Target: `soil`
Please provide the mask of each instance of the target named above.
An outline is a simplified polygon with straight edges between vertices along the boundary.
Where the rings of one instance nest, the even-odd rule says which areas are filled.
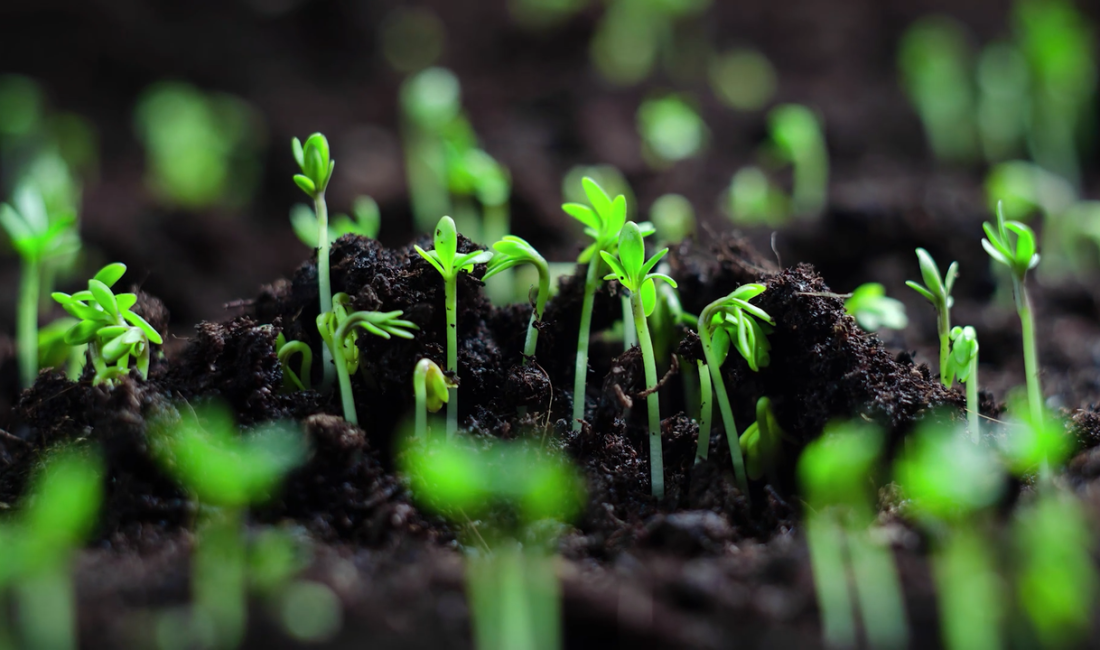
[[[725,437],[714,431],[708,460],[694,465],[698,432],[683,386],[702,350],[690,331],[676,344],[682,365],[670,367],[660,393],[667,495],[661,502],[650,496],[648,442],[642,409],[630,407],[644,388],[640,355],[605,333],[620,315],[619,286],[607,282],[596,296],[584,427],[571,432],[573,365],[585,268],[565,277],[547,307],[533,364],[520,363],[530,305],[493,307],[481,291],[483,266],[458,279],[460,418],[471,437],[534,438],[564,451],[582,470],[589,496],[583,513],[559,541],[566,647],[698,648],[819,646],[821,634],[793,469],[799,453],[831,419],[865,417],[889,432],[889,454],[927,417],[961,418],[965,397],[936,380],[937,343],[933,309],[903,283],[918,276],[914,247],[961,266],[953,318],[979,329],[983,414],[993,432],[1008,389],[1023,384],[1018,321],[1012,306],[998,299],[988,260],[978,243],[985,212],[980,170],[936,168],[924,148],[919,123],[896,84],[893,49],[904,26],[930,11],[952,12],[984,40],[1006,34],[1007,0],[968,3],[817,0],[715,2],[700,31],[719,48],[748,42],[769,55],[781,73],[778,100],[808,103],[824,114],[834,170],[825,214],[778,230],[772,250],[769,231],[733,232],[714,202],[734,169],[751,160],[763,136],[764,116],[721,109],[700,78],[674,79],[662,73],[635,89],[616,89],[599,80],[587,64],[587,45],[601,12],[594,5],[551,32],[526,33],[508,19],[504,2],[429,1],[448,27],[447,63],[463,80],[465,105],[486,149],[509,165],[514,177],[513,228],[553,260],[575,259],[581,238],[559,207],[561,174],[574,163],[610,162],[623,169],[642,207],[669,190],[691,197],[704,224],[697,238],[673,246],[668,260],[686,310],[693,313],[747,281],[768,287],[757,303],[776,320],[770,365],[755,374],[736,354],[722,368],[738,423],[752,422],[757,397],[768,396],[787,435],[780,474],[737,491]],[[82,228],[94,258],[126,261],[142,295],[134,310],[171,335],[145,382],[134,375],[109,390],[44,370],[32,388],[19,393],[10,339],[0,338],[0,505],[15,506],[44,451],[58,444],[97,445],[108,466],[106,501],[100,527],[76,563],[81,639],[86,647],[134,647],[156,609],[188,603],[194,503],[153,462],[146,437],[155,420],[209,399],[227,402],[243,427],[286,418],[302,423],[313,451],[274,500],[248,513],[252,529],[276,524],[297,529],[313,550],[306,576],[330,585],[343,602],[346,624],[326,647],[463,648],[471,646],[460,551],[463,532],[419,507],[397,469],[395,442],[412,410],[411,373],[419,357],[444,362],[443,286],[437,274],[413,250],[397,134],[395,99],[400,78],[377,56],[376,27],[397,2],[308,1],[93,4],[60,1],[0,7],[0,55],[47,86],[55,105],[87,115],[103,130],[100,177],[86,192]],[[355,379],[360,428],[344,423],[338,396],[311,391],[284,393],[273,341],[279,332],[319,347],[316,267],[286,226],[286,209],[297,200],[286,140],[317,130],[328,134],[338,163],[329,204],[346,206],[358,192],[375,196],[384,214],[381,241],[345,236],[331,250],[332,286],[351,295],[354,309],[400,310],[421,328],[413,340],[359,338],[364,377]],[[241,214],[173,212],[157,205],[143,187],[141,151],[130,135],[129,111],[141,87],[167,76],[238,94],[262,109],[271,132],[265,176],[255,202]],[[1070,416],[1079,451],[1058,480],[1085,496],[1100,476],[1100,284],[1089,278],[1032,283],[1047,404]],[[644,164],[634,132],[634,110],[645,94],[667,88],[696,91],[713,136],[706,156],[655,172]],[[893,534],[915,647],[938,647],[936,603],[924,544],[883,499],[882,528]],[[841,294],[866,281],[880,281],[907,306],[912,324],[903,332],[865,333],[844,312]],[[246,647],[295,647],[261,603],[252,603]],[[12,322],[16,265],[0,268],[0,322]],[[1095,185],[1096,159],[1085,160],[1086,189]],[[48,55],[26,57],[41,42],[57,43]],[[460,237],[463,253],[481,245]]]

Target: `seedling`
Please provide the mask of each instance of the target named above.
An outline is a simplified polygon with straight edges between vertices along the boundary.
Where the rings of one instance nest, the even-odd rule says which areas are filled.
[[[1032,99],[1030,94],[1029,77],[1026,60],[1017,46],[1009,41],[989,44],[981,51],[976,70],[976,77],[980,91],[977,115],[983,150],[987,161],[996,162],[1016,157],[1026,133]]]
[[[465,220],[456,218],[456,227],[475,240],[500,241],[507,237],[510,226],[509,203],[511,192],[511,179],[509,171],[484,151],[475,147],[476,142],[471,129],[469,136],[470,143],[454,145],[448,140],[448,152],[455,152],[448,156],[448,172],[451,183],[451,189],[456,198],[456,211],[460,209],[467,214]],[[514,284],[512,272],[501,275],[485,276],[487,294],[495,304],[506,304],[514,297]],[[482,208],[480,218],[469,203],[470,197],[475,197]]]
[[[637,111],[637,127],[643,143],[643,153],[655,167],[661,167],[696,156],[702,151],[708,136],[708,130],[697,110],[684,98],[673,94],[665,97],[650,99],[643,102]]]
[[[1009,268],[1012,278],[1013,294],[1021,324],[1029,406],[1033,423],[1042,422],[1043,406],[1034,328],[1034,319],[1025,284],[1027,273],[1039,264],[1040,258],[1034,233],[1028,226],[1017,221],[1005,221],[1003,206],[998,204],[996,228],[988,222],[982,224],[987,237],[982,240],[983,247],[993,260]]]
[[[769,397],[760,397],[756,405],[756,421],[747,428],[740,436],[740,448],[746,459],[747,474],[750,479],[757,480],[767,474],[774,484],[775,469],[782,456],[782,441],[788,439],[786,432],[778,425]]]
[[[295,182],[303,192],[313,200],[318,230],[317,240],[318,244],[317,266],[319,298],[319,310],[321,314],[332,312],[332,292],[329,263],[331,242],[328,232],[328,214],[325,192],[332,175],[335,163],[330,157],[329,145],[325,136],[318,132],[308,137],[304,145],[295,137],[292,141],[292,149],[294,157],[302,173],[293,177]],[[323,384],[326,388],[331,385],[335,371],[329,351],[322,349]]]
[[[65,368],[69,380],[77,381],[83,368],[83,362],[86,356],[87,346],[83,345],[71,346],[65,342],[65,333],[80,321],[70,317],[61,317],[39,329],[37,355],[39,368]]]
[[[413,322],[399,319],[403,312],[399,310],[388,312],[365,311],[347,312],[352,300],[346,293],[340,292],[333,297],[333,311],[317,315],[317,327],[335,363],[345,420],[358,426],[358,419],[349,375],[359,369],[359,357],[357,339],[359,328],[387,340],[393,336],[406,339],[413,339],[412,330],[420,329]]]
[[[16,188],[12,205],[0,204],[0,224],[7,233],[22,262],[17,323],[17,342],[20,377],[23,387],[30,387],[38,372],[37,354],[38,342],[38,310],[44,265],[51,258],[71,252],[79,247],[75,213],[49,214],[42,196],[35,186],[25,183]]]
[[[553,545],[554,522],[567,522],[580,512],[584,502],[583,482],[575,470],[563,461],[520,443],[496,443],[480,451],[449,442],[435,445],[411,445],[401,457],[416,499],[459,524],[475,528],[475,537],[483,546],[483,554],[470,554],[466,577],[476,645],[480,650],[555,650],[561,646],[560,597],[551,559],[544,554]],[[478,520],[489,522],[478,527]]]
[[[709,66],[709,77],[711,88],[720,101],[732,108],[743,111],[757,111],[765,107],[775,94],[777,83],[777,73],[771,62],[760,52],[749,49],[737,49],[713,58]]]
[[[778,155],[792,165],[794,177],[791,208],[796,215],[809,216],[820,214],[824,209],[827,201],[829,168],[828,156],[821,122],[815,113],[805,106],[790,104],[774,108],[769,114],[769,127],[772,142]]]
[[[658,242],[676,244],[693,236],[696,231],[696,217],[694,209],[690,201],[682,195],[676,194],[665,194],[658,198],[652,205],[649,212],[650,220],[654,227]]]
[[[435,362],[427,358],[422,358],[415,367],[413,376],[414,394],[416,403],[415,412],[415,435],[422,440],[427,440],[429,431],[427,413],[437,413],[449,399],[449,390],[455,385]]]
[[[212,629],[214,646],[235,648],[242,639],[247,615],[246,590],[246,547],[243,535],[243,515],[248,505],[269,500],[285,475],[306,459],[306,442],[299,433],[282,424],[266,424],[247,435],[239,435],[230,413],[224,408],[209,407],[196,412],[183,412],[178,421],[161,424],[152,437],[153,452],[161,463],[204,508],[198,530],[192,576],[194,628],[188,632]]]
[[[951,381],[948,375],[948,358],[950,351],[950,310],[953,304],[952,290],[958,274],[958,262],[952,262],[945,275],[941,276],[938,266],[928,252],[922,248],[917,248],[916,252],[925,286],[913,281],[907,281],[906,285],[916,291],[930,302],[937,311],[937,327],[940,344],[940,378],[944,386],[951,387]]]
[[[72,346],[86,344],[95,372],[93,383],[115,382],[128,373],[131,357],[143,379],[147,379],[152,345],[161,345],[163,341],[159,333],[139,315],[131,311],[138,299],[135,293],[114,294],[110,288],[125,274],[126,266],[120,263],[113,263],[102,268],[88,283],[88,289],[71,295],[55,291],[52,296],[68,313],[80,321],[65,333],[65,342]]]
[[[606,276],[605,280],[616,279],[630,292],[633,318],[642,355],[646,381],[650,444],[650,455],[652,494],[659,499],[664,497],[663,460],[661,438],[657,370],[647,320],[656,306],[656,281],[661,280],[676,288],[676,282],[667,274],[651,272],[668,250],[664,248],[649,259],[645,260],[645,247],[642,233],[637,224],[628,221],[620,231],[617,257],[604,250],[599,251],[601,256],[611,269],[612,273]]]
[[[978,365],[979,345],[975,329],[969,325],[964,328],[956,326],[951,331],[952,348],[948,363],[948,377],[950,382],[956,379],[966,384],[968,426],[972,442],[978,443],[980,434],[979,423],[980,419],[978,385]]]
[[[340,214],[334,216],[328,228],[330,244],[346,234],[354,234],[376,240],[380,227],[380,214],[377,204],[372,198],[365,196],[358,196],[354,202],[352,212],[354,220],[346,215]],[[297,204],[290,211],[290,221],[296,235],[309,248],[317,248],[320,225],[312,209],[302,204]]]
[[[856,288],[845,302],[845,309],[848,314],[854,317],[857,323],[865,330],[869,332],[875,332],[882,328],[901,330],[908,326],[908,321],[904,304],[897,300],[886,296],[884,286],[879,283],[866,283]]]
[[[773,184],[763,170],[755,166],[748,166],[737,171],[732,178],[723,207],[729,217],[735,224],[779,226],[786,222],[790,210],[789,199],[782,190]]]
[[[768,365],[770,346],[766,338],[768,325],[774,325],[775,321],[762,309],[747,302],[765,291],[765,286],[756,282],[740,286],[728,295],[709,304],[699,316],[699,334],[722,416],[735,474],[742,493],[748,498],[748,483],[735,422],[721,370],[731,343],[742,356],[754,372]],[[699,455],[705,459],[710,449],[700,440]],[[704,393],[700,399],[710,400],[709,393]]]
[[[1073,451],[1072,439],[1067,435],[1064,422],[1054,414],[1041,407],[1037,416],[1018,392],[1013,390],[1008,397],[1008,412],[1012,421],[1008,434],[1002,442],[1000,451],[1011,473],[1021,478],[1037,472],[1045,488],[1050,485],[1050,467],[1062,465]]]
[[[527,242],[519,237],[508,235],[493,245],[495,253],[490,261],[484,279],[488,279],[503,271],[525,263],[532,264],[538,270],[539,282],[533,311],[529,323],[523,353],[525,363],[535,356],[538,338],[538,325],[541,321],[550,292],[550,271],[546,260]]]
[[[286,341],[285,335],[281,331],[276,338],[275,346],[277,357],[280,362],[283,374],[283,389],[287,392],[298,390],[302,391],[311,389],[312,352],[308,345],[301,341]],[[290,361],[295,353],[301,357],[299,371],[295,372]]]
[[[432,66],[405,80],[400,91],[408,182],[417,230],[430,231],[438,215],[450,213],[452,207],[448,193],[446,156],[441,133],[461,114],[461,89],[457,77],[447,69]]]
[[[798,475],[807,500],[806,533],[826,646],[834,648],[855,646],[856,632],[853,607],[858,607],[869,648],[905,648],[907,643],[906,617],[895,566],[889,550],[871,538],[868,529],[874,522],[875,502],[873,476],[882,448],[882,436],[877,430],[864,425],[835,423],[828,426],[822,436],[808,445],[799,460]]]
[[[710,4],[710,0],[615,0],[607,9],[590,44],[591,57],[598,71],[608,80],[619,85],[634,85],[649,76],[663,48],[671,48],[674,40],[674,26],[679,20],[699,14]]]
[[[445,307],[447,346],[447,370],[457,376],[458,372],[457,316],[457,278],[460,272],[472,272],[474,265],[489,262],[493,254],[488,251],[475,251],[461,255],[457,254],[457,233],[454,222],[449,216],[443,216],[437,224],[434,237],[434,250],[426,251],[419,246],[415,247],[416,251],[438,271],[444,280],[445,290]],[[449,388],[449,395],[447,414],[447,438],[453,437],[458,428],[458,409],[457,386]]]

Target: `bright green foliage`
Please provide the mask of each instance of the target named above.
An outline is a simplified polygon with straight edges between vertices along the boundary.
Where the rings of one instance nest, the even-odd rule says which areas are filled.
[[[641,136],[644,147],[643,151],[656,166],[662,166],[699,155],[705,145],[708,135],[708,130],[697,109],[682,96],[670,95],[644,101],[639,108],[637,114],[638,131]]]
[[[227,202],[236,204],[247,201],[259,177],[260,168],[257,159],[263,132],[261,118],[251,106],[235,96],[203,92],[185,83],[165,82],[148,87],[139,99],[135,112],[135,129],[147,148],[147,183],[160,195],[172,203],[190,209],[200,209]]]
[[[371,197],[361,196],[354,201],[352,212],[354,219],[344,214],[334,215],[329,225],[328,232],[330,244],[348,233],[373,239],[377,238],[381,223],[379,210],[376,202]],[[291,224],[296,235],[307,247],[317,248],[319,226],[316,216],[311,208],[303,204],[297,204],[291,209],[290,216]]]
[[[709,78],[711,87],[718,99],[731,108],[744,111],[754,111],[762,109],[773,97],[777,84],[777,73],[771,62],[760,52],[749,49],[737,49],[714,57],[709,66]]]
[[[973,84],[971,79],[972,55],[965,27],[952,18],[941,16],[922,18],[903,34],[899,54],[899,66],[907,93],[920,114],[931,147],[937,159],[947,161],[972,162],[979,154],[975,128],[975,106]]]
[[[937,311],[937,328],[940,341],[940,372],[941,382],[949,388],[951,384],[947,371],[948,358],[950,346],[949,342],[950,332],[950,310],[953,304],[951,293],[958,274],[958,262],[952,262],[945,275],[941,276],[938,266],[928,252],[921,247],[916,250],[922,276],[925,282],[924,286],[914,281],[907,281],[906,285],[916,291],[930,302]]]
[[[854,317],[859,325],[866,331],[874,332],[882,328],[901,330],[908,326],[908,321],[904,304],[895,299],[886,297],[884,285],[877,283],[866,283],[856,288],[845,302],[845,309],[848,314]]]
[[[439,411],[445,403],[449,402],[449,389],[455,386],[454,382],[447,377],[439,366],[429,358],[423,358],[416,364],[413,375],[414,395],[416,400],[415,415],[415,435],[422,440],[427,440],[429,430],[427,420],[427,413],[434,413]]]
[[[737,171],[732,178],[728,191],[728,200],[725,205],[729,217],[735,224],[779,226],[786,222],[789,214],[789,199],[783,191],[772,183],[762,169],[756,166],[747,166]]]
[[[584,249],[578,258],[578,263],[587,263],[601,251],[613,252],[618,243],[619,233],[626,222],[627,209],[625,196],[617,195],[613,202],[596,181],[586,176],[581,182],[592,207],[576,203],[563,204],[562,209],[585,226],[584,233],[595,241]]]
[[[1023,611],[1028,617],[1043,647],[1073,647],[1085,639],[1091,630],[1093,613],[1098,593],[1098,578],[1092,551],[1094,540],[1089,518],[1075,497],[1048,492],[1039,496],[1036,502],[1022,509],[1014,525],[1016,548],[1021,565],[1019,569],[1017,592]]]
[[[948,377],[950,382],[956,379],[966,383],[968,424],[972,441],[977,443],[980,435],[980,407],[978,389],[978,364],[979,346],[975,329],[969,325],[964,328],[956,326],[951,330],[952,350],[948,362]]]
[[[828,155],[822,125],[817,115],[805,106],[789,104],[774,108],[768,115],[770,135],[777,154],[792,165],[794,178],[791,208],[795,214],[801,216],[817,215],[823,211],[827,201],[829,169]]]
[[[872,426],[855,423],[830,423],[822,434],[804,449],[798,464],[798,477],[809,506],[816,509],[838,506],[845,507],[860,524],[865,525],[873,519],[875,498],[874,484],[872,479],[883,446],[882,433]]]
[[[163,341],[159,333],[139,315],[131,311],[138,299],[135,293],[114,294],[110,288],[125,274],[126,266],[118,262],[104,267],[88,282],[88,289],[72,295],[56,292],[51,295],[68,313],[80,321],[65,334],[65,342],[70,345],[87,344],[92,363],[96,371],[94,383],[114,382],[129,372],[131,357],[142,377],[147,379],[152,345],[161,345]]]
[[[612,197],[620,195],[624,195],[627,205],[626,219],[636,219],[631,207],[636,203],[634,194],[627,180],[621,171],[612,165],[603,164],[601,165],[580,165],[572,167],[563,178],[561,190],[565,202],[582,204],[592,208],[592,204],[588,197],[583,179],[587,177],[596,182],[607,195]]]
[[[1074,448],[1073,439],[1066,431],[1064,422],[1054,414],[1042,408],[1037,417],[1032,408],[1017,393],[1009,394],[1009,405],[1008,412],[1012,421],[1008,436],[1002,443],[1001,452],[1011,473],[1021,477],[1038,471],[1041,478],[1048,478],[1050,466],[1059,466],[1067,460]]]
[[[975,513],[993,506],[1004,492],[1006,487],[1000,463],[988,450],[969,442],[950,427],[927,425],[919,429],[895,464],[895,479],[918,516],[945,521],[963,521]]]
[[[522,264],[532,264],[538,270],[539,282],[535,304],[529,324],[523,353],[525,363],[536,354],[538,335],[537,324],[541,321],[550,292],[550,271],[546,260],[527,241],[515,236],[508,235],[493,245],[494,253],[483,279],[487,280],[500,272]]]
[[[756,421],[747,428],[740,436],[741,453],[745,456],[747,474],[750,479],[755,480],[773,472],[781,455],[781,440],[788,438],[785,432],[779,425],[772,410],[770,398],[762,397],[756,403]]]
[[[995,213],[998,203],[1003,203],[1006,218],[1023,222],[1037,210],[1042,214],[1047,227],[1054,226],[1053,221],[1078,200],[1077,190],[1063,178],[1029,162],[1015,160],[998,164],[991,168],[985,179],[985,190],[989,209]]]
[[[325,136],[319,133],[315,133],[308,137],[304,146],[298,138],[292,138],[292,152],[301,172],[293,177],[295,182],[304,193],[312,199],[324,194],[333,173],[335,161],[331,160],[329,145]]]
[[[365,311],[348,312],[351,302],[350,296],[342,292],[333,296],[333,311],[319,314],[317,318],[317,326],[336,367],[345,418],[349,423],[358,425],[358,420],[349,376],[359,368],[359,353],[357,339],[359,328],[387,340],[394,336],[405,339],[413,339],[412,330],[420,329],[413,322],[400,319],[402,311],[381,312]]]
[[[312,352],[308,345],[301,341],[286,341],[285,335],[281,332],[276,336],[275,348],[283,373],[283,391],[288,392],[296,390],[311,390]],[[300,355],[301,360],[299,370],[295,372],[291,364],[291,357],[296,354]]]

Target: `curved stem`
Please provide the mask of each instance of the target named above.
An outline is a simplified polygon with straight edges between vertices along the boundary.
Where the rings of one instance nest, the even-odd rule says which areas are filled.
[[[588,360],[588,352],[594,296],[599,281],[598,270],[601,263],[597,252],[589,262],[586,279],[577,347],[573,396],[573,407],[572,430],[579,431],[585,414],[585,389]]]
[[[315,212],[318,224],[318,250],[317,267],[319,287],[320,313],[327,313],[332,311],[332,291],[330,277],[330,245],[328,231],[328,218],[327,205],[323,191],[314,196]],[[332,384],[335,369],[333,365],[334,358],[328,347],[322,345],[322,364],[323,368],[322,389],[328,389]]]
[[[713,410],[713,394],[708,366],[702,360],[697,361],[700,382],[699,411],[699,427],[697,452],[695,460],[696,464],[708,458],[711,429],[711,419]]]
[[[38,372],[38,297],[40,284],[39,265],[36,259],[25,257],[22,272],[18,313],[17,334],[18,358],[22,387],[27,388],[33,384]]]
[[[291,341],[284,344],[277,352],[277,356],[281,363],[283,368],[285,383],[289,383],[288,389],[292,386],[300,390],[309,390],[311,383],[312,351],[303,341]],[[296,353],[301,356],[299,372],[295,373],[290,364],[290,358]]]
[[[529,324],[523,352],[525,358],[523,362],[526,366],[528,359],[535,356],[538,338],[538,331],[536,324],[541,321],[549,294],[550,284],[549,267],[544,264],[537,265],[539,276],[539,284],[536,302]]]
[[[457,346],[457,316],[456,277],[445,278],[445,301],[447,352],[447,369],[457,377],[458,373]],[[448,388],[449,395],[447,409],[447,438],[450,439],[458,432],[458,386],[452,386]]]
[[[646,398],[648,414],[652,495],[658,498],[664,498],[663,452],[662,448],[658,390],[653,390],[657,387],[658,379],[651,339],[640,293],[632,292],[630,301],[639,344],[641,350],[647,390],[653,391]]]
[[[721,368],[716,359],[711,344],[711,336],[708,325],[712,320],[714,313],[709,305],[699,317],[699,333],[702,343],[706,360],[710,370],[713,387],[721,412],[736,479],[739,487],[747,500],[751,500],[749,492],[743,457],[741,451],[734,418],[721,372]]]

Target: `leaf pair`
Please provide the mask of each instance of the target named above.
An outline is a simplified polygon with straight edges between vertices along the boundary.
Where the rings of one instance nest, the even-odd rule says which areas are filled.
[[[1005,221],[1003,203],[998,202],[996,228],[988,222],[983,223],[983,228],[987,236],[982,242],[983,247],[992,259],[1008,267],[1018,281],[1022,282],[1028,271],[1039,265],[1040,257],[1037,251],[1037,244],[1034,232],[1030,227],[1017,221]],[[1015,234],[1015,242],[1008,234]]]
[[[952,262],[947,271],[946,275],[941,276],[938,266],[929,253],[924,248],[916,248],[920,268],[925,285],[923,286],[914,281],[907,281],[906,285],[914,290],[931,302],[936,309],[941,312],[948,310],[953,306],[952,289],[958,274],[958,262]]]
[[[13,198],[14,207],[7,204],[0,205],[0,225],[8,234],[16,251],[25,259],[35,261],[64,253],[66,246],[79,246],[79,240],[75,239],[76,231],[76,219],[74,214],[62,213],[50,216],[41,192],[33,184],[26,182],[16,188]]]
[[[419,330],[418,326],[411,322],[398,318],[404,313],[400,310],[388,312],[365,311],[347,312],[352,300],[348,294],[341,292],[333,295],[333,311],[319,314],[317,318],[317,325],[322,338],[336,357],[336,346],[342,347],[340,358],[344,360],[349,373],[354,373],[359,367],[359,350],[356,344],[358,327],[372,334],[388,340],[393,336],[406,339],[413,339],[413,334],[408,330]]]
[[[710,322],[700,324],[711,330],[711,345],[720,366],[724,362],[731,344],[735,347],[755,373],[770,363],[770,344],[766,338],[775,322],[773,318],[762,309],[747,302],[765,291],[765,285],[757,283],[744,284],[727,296],[718,304],[708,308],[711,313]]]
[[[621,228],[618,241],[617,258],[606,250],[601,250],[600,255],[613,271],[604,280],[616,279],[625,287],[632,292],[640,295],[645,316],[650,316],[656,306],[656,280],[661,280],[676,288],[677,284],[669,275],[650,272],[668,252],[667,248],[661,250],[647,261],[645,257],[645,249],[642,231],[636,223],[628,222]]]
[[[488,268],[483,278],[485,280],[503,271],[525,263],[530,263],[541,269],[548,269],[547,262],[535,248],[524,239],[511,235],[507,235],[493,245],[494,253],[488,264]]]
[[[438,412],[449,400],[449,394],[448,389],[457,385],[446,376],[440,366],[430,359],[422,357],[414,369],[414,390],[423,391],[426,409],[433,413]]]
[[[333,171],[335,162],[331,160],[329,145],[325,136],[319,133],[315,133],[308,137],[304,145],[295,137],[292,141],[292,149],[294,157],[302,173],[296,174],[293,178],[295,182],[306,194],[315,199],[325,192]]]
[[[866,283],[856,288],[845,302],[845,309],[848,314],[852,315],[863,329],[870,332],[874,332],[884,327],[890,329],[900,330],[906,328],[908,321],[904,304],[897,300],[886,296],[884,286],[879,283]]]
[[[593,178],[583,177],[582,186],[592,207],[577,203],[566,203],[561,207],[565,212],[582,223],[585,227],[584,232],[595,241],[583,250],[578,259],[578,263],[586,263],[593,259],[598,251],[613,252],[618,242],[619,234],[626,221],[627,204],[625,196],[619,194],[613,201]]]
[[[449,281],[455,279],[460,271],[471,272],[475,264],[486,263],[490,261],[493,255],[491,251],[475,251],[458,256],[457,251],[457,231],[453,220],[448,216],[443,216],[436,226],[434,238],[434,250],[428,252],[416,245],[415,250],[437,270],[445,280]]]
[[[948,358],[948,365],[947,376],[950,380],[957,379],[963,382],[967,382],[973,369],[973,364],[978,357],[979,347],[975,329],[971,326],[961,327],[956,326],[952,328],[950,335],[952,342],[951,354]]]

